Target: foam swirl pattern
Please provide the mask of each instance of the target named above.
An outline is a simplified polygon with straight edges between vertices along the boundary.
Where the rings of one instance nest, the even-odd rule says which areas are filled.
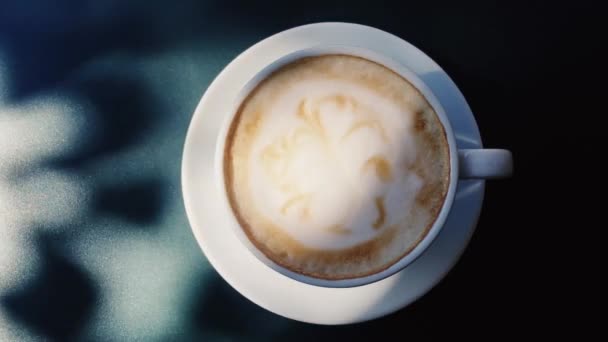
[[[430,229],[442,206],[449,183],[449,152],[444,130],[433,109],[419,91],[406,80],[386,67],[358,57],[342,55],[327,55],[302,59],[281,68],[268,77],[244,100],[232,124],[228,137],[224,170],[231,206],[245,232],[254,245],[274,262],[295,272],[326,279],[347,279],[375,273],[390,266],[412,250]]]

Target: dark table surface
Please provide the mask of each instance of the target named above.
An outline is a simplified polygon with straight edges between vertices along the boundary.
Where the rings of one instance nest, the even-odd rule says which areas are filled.
[[[583,184],[566,180],[600,178],[598,169],[587,166],[601,138],[592,122],[595,106],[589,99],[600,91],[591,85],[598,72],[599,51],[605,40],[601,32],[602,12],[583,0],[562,5],[551,2],[433,1],[240,1],[88,1],[4,0],[0,2],[0,341],[27,340],[285,340],[364,339],[386,334],[424,339],[518,336],[527,329],[536,327],[548,308],[559,316],[565,301],[551,296],[567,279],[548,284],[543,281],[553,269],[570,265],[574,261],[552,255],[553,239],[540,244],[536,238],[556,235],[560,226],[585,227],[584,217],[571,215],[577,204],[559,198]],[[484,207],[478,228],[464,256],[443,282],[411,306],[382,319],[352,326],[326,327],[293,322],[259,308],[230,288],[206,262],[189,228],[180,194],[180,161],[185,134],[194,109],[206,87],[231,59],[254,43],[274,33],[303,24],[324,21],[348,21],[374,26],[404,38],[434,58],[460,86],[478,121],[485,146],[511,149],[515,154],[516,176],[510,180],[488,183]]]

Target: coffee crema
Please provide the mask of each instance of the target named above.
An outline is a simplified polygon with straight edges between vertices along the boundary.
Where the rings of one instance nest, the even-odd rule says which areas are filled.
[[[412,251],[432,227],[442,207],[450,180],[450,157],[445,130],[432,107],[421,93],[403,77],[382,65],[362,58],[348,55],[324,55],[303,58],[282,67],[263,80],[243,101],[231,124],[227,138],[224,157],[224,173],[229,202],[240,225],[253,245],[272,261],[291,271],[318,278],[333,280],[355,278],[370,275],[386,269]]]

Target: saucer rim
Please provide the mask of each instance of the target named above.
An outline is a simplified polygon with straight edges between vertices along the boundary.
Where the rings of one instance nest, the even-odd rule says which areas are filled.
[[[317,23],[297,27],[281,32],[263,40],[247,49],[225,67],[217,76],[205,92],[194,112],[188,131],[185,142],[182,163],[182,193],[189,222],[194,235],[205,256],[214,268],[230,285],[247,298],[258,305],[274,313],[293,319],[305,322],[321,324],[343,324],[361,322],[377,318],[396,311],[410,304],[426,293],[433,287],[442,280],[460,258],[465,249],[476,227],[482,204],[485,181],[477,181],[478,187],[468,195],[476,196],[477,200],[469,209],[473,217],[467,230],[463,244],[458,252],[451,257],[443,271],[434,275],[425,288],[402,303],[390,305],[384,305],[382,309],[376,309],[374,313],[369,313],[349,319],[325,319],[305,314],[295,314],[295,308],[291,311],[278,308],[272,304],[272,300],[262,296],[269,296],[261,292],[247,287],[243,282],[239,285],[229,270],[219,264],[226,264],[217,258],[223,258],[222,253],[216,253],[207,244],[203,231],[208,231],[211,235],[213,230],[205,229],[198,219],[199,215],[194,213],[196,209],[190,194],[193,190],[192,179],[189,171],[193,162],[197,158],[192,155],[194,135],[205,122],[210,114],[204,113],[212,94],[217,92],[219,88],[225,85],[221,81],[227,78],[229,74],[234,72],[239,64],[244,62],[244,56],[250,56],[259,51],[260,47],[284,40],[290,36],[305,35],[312,31],[320,29],[339,32],[334,39],[341,34],[355,33],[362,29],[390,40],[401,44],[401,48],[419,55],[432,70],[445,76],[452,84],[451,90],[455,91],[454,96],[461,97],[461,111],[463,116],[469,116],[469,133],[475,136],[468,136],[468,143],[478,147],[482,146],[478,128],[473,117],[472,113],[461,92],[445,72],[426,54],[405,41],[389,33],[370,27],[357,24],[341,23]],[[300,283],[290,279],[283,279],[284,285],[294,291],[315,291],[319,288],[312,285]],[[346,291],[355,289],[352,296],[356,296],[357,289],[367,288],[375,284],[369,284],[354,288],[338,289],[333,290]],[[462,141],[458,139],[459,133],[456,126],[452,125],[458,148],[466,147],[461,145]],[[379,282],[389,281],[392,277],[397,277],[412,265],[390,277]],[[219,126],[214,131],[214,137],[219,133]],[[319,40],[308,44],[320,44]],[[299,48],[305,48],[311,45],[303,45]],[[268,267],[258,260],[262,267]],[[213,169],[213,164],[205,167]],[[450,214],[445,224],[446,226],[451,216]],[[399,60],[404,64],[410,61]],[[425,252],[418,259],[424,258]],[[220,113],[215,116],[225,116]],[[460,180],[456,193],[460,187]],[[368,45],[364,48],[373,48]],[[216,197],[220,194],[210,195]],[[216,192],[214,187],[211,192]],[[255,258],[252,254],[249,258]],[[239,247],[245,249],[244,245]],[[221,122],[222,118],[217,119]]]

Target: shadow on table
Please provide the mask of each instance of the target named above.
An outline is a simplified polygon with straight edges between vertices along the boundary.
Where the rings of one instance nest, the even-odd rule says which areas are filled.
[[[48,234],[39,234],[36,239],[41,262],[40,271],[29,280],[0,295],[0,303],[9,317],[36,333],[54,340],[63,340],[76,337],[86,326],[94,310],[99,297],[99,290],[90,275],[76,263],[68,257],[69,253],[61,240]]]
[[[433,291],[433,295],[425,297],[407,308],[380,319],[358,324],[335,326],[326,326],[303,323],[284,318],[261,308],[248,300],[233,289],[214,272],[206,281],[205,289],[198,301],[195,301],[192,324],[203,339],[213,336],[221,336],[227,339],[265,341],[272,340],[287,341],[371,340],[389,336],[416,339],[421,338],[430,339],[448,336],[464,336],[470,319],[461,313],[466,305],[465,299],[455,301],[452,296],[457,296],[450,287],[441,285]],[[431,311],[431,309],[442,308],[442,312]],[[445,300],[445,306],[440,304]]]
[[[70,169],[76,171],[90,163],[115,154],[135,145],[141,144],[150,133],[157,127],[162,115],[159,111],[155,111],[151,104],[150,96],[141,80],[127,70],[129,66],[122,66],[111,69],[103,66],[99,66],[85,73],[78,74],[55,88],[61,90],[77,99],[83,99],[84,104],[79,114],[86,117],[86,125],[83,129],[87,131],[79,145],[67,153],[48,161],[49,166],[61,169]]]
[[[138,180],[126,185],[120,185],[108,186],[100,189],[97,194],[93,205],[99,215],[118,217],[133,223],[137,223],[140,228],[155,223],[162,217],[165,201],[163,197],[163,190],[166,186],[157,179],[151,179],[149,180]]]

